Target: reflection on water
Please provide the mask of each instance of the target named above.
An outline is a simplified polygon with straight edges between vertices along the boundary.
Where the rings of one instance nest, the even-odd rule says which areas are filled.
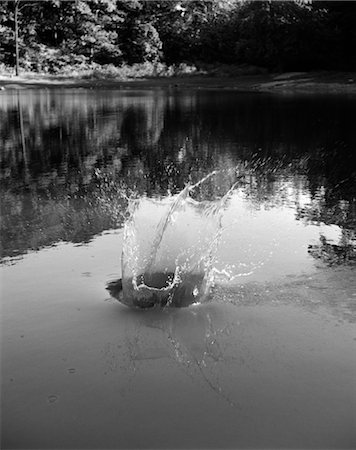
[[[232,392],[225,391],[223,385],[223,373],[235,359],[233,345],[228,338],[235,325],[225,317],[215,307],[211,306],[204,310],[191,308],[177,314],[172,310],[156,310],[151,313],[138,314],[129,310],[121,311],[125,318],[125,344],[108,342],[102,352],[105,360],[107,372],[119,372],[127,374],[127,379],[122,394],[127,393],[127,385],[131,384],[134,378],[143,366],[159,360],[168,360],[174,363],[193,383],[197,382],[226,402],[231,406],[239,408],[238,399],[233,399]]]
[[[281,241],[295,247],[293,234],[296,229],[324,224],[323,237],[305,232],[298,245],[303,245],[304,261],[308,254],[308,245],[313,245],[311,254],[334,252],[342,263],[354,261],[356,215],[355,202],[355,147],[354,118],[356,114],[356,100],[351,98],[324,98],[255,96],[226,91],[167,91],[161,90],[137,92],[68,90],[59,91],[28,91],[0,93],[0,153],[3,257],[11,257],[61,241],[85,242],[103,230],[121,227],[127,217],[128,199],[133,196],[161,199],[180,192],[188,182],[195,183],[215,169],[220,173],[204,185],[201,191],[202,198],[214,200],[223,196],[238,176],[242,178],[225,218],[225,240],[243,256],[238,274],[248,273],[265,262]],[[246,240],[257,242],[264,255],[253,258],[256,247],[249,249],[245,246]],[[287,230],[280,225],[288,215]],[[230,255],[230,269],[237,260]],[[229,258],[225,251],[223,270]]]
[[[316,245],[309,245],[308,251],[311,255],[324,261],[331,265],[350,263],[356,262],[356,248],[353,244],[354,239],[353,236],[352,231],[343,229],[341,235],[339,242],[330,244],[325,236],[323,235],[320,236],[320,243]]]
[[[2,446],[22,448],[68,448],[292,448],[355,448],[354,417],[355,263],[355,100],[344,98],[304,98],[243,95],[227,91],[42,91],[0,92],[0,160],[3,257],[3,349]],[[168,280],[155,275],[173,275],[172,260],[178,261],[182,250],[192,249],[189,271],[205,253],[217,281],[213,288],[213,302],[182,308],[159,308],[143,311],[123,307],[103,290],[106,282],[121,277],[120,250],[125,248],[123,225],[133,223],[143,257],[134,268],[148,284],[160,285]],[[170,208],[183,192],[213,172],[180,207]],[[108,284],[114,298],[122,294],[122,283]],[[218,230],[219,246],[211,253],[209,245]],[[218,215],[206,221],[206,212],[217,206]],[[221,200],[233,185],[226,202]]]
[[[214,287],[213,302],[183,308],[159,308],[145,311],[128,309],[106,295],[103,288],[106,281],[120,274],[118,254],[122,246],[123,230],[114,230],[101,234],[85,246],[65,243],[23,256],[19,263],[0,268],[4,275],[3,380],[3,442],[5,448],[51,448],[54,444],[63,448],[186,448],[291,448],[297,444],[304,448],[326,448],[333,442],[333,448],[354,448],[355,436],[352,419],[354,410],[355,277],[353,267],[332,267],[299,276],[287,276],[279,283],[271,282],[268,270],[283,270],[280,258],[288,266],[285,247],[288,233],[281,236],[282,246],[272,220],[294,232],[298,245],[306,242],[321,227],[326,237],[333,230],[337,239],[339,227],[305,225],[294,219],[295,211],[272,208],[264,211],[263,219],[270,233],[274,233],[275,251],[261,272],[269,281]],[[239,193],[235,193],[229,201],[225,221],[240,211],[238,224],[226,229],[227,246],[220,245],[223,252],[234,243],[241,247],[242,255],[251,255],[245,235],[238,242],[227,230],[247,233],[250,226],[258,242],[251,253],[261,259],[258,248],[263,239],[260,212],[253,209],[242,221]],[[234,247],[224,257],[236,255]],[[133,432],[140,424],[140,433]]]

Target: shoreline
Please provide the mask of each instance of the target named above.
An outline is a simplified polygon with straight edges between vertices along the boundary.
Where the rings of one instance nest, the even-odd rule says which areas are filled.
[[[53,89],[74,88],[97,89],[178,89],[232,89],[243,92],[250,93],[310,94],[339,94],[356,95],[356,72],[287,72],[289,73],[275,74],[243,75],[234,77],[226,76],[191,75],[192,76],[146,78],[132,79],[86,79],[75,77],[64,77],[52,75],[46,75],[27,74],[18,76],[0,75],[0,92],[21,89]]]

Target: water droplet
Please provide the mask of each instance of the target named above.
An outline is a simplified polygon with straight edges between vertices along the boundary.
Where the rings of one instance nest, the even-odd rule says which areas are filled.
[[[48,402],[50,403],[54,403],[58,400],[58,396],[56,395],[49,395],[47,398]]]
[[[67,370],[69,371],[67,372],[72,374],[76,372],[76,369],[74,368],[70,368]]]

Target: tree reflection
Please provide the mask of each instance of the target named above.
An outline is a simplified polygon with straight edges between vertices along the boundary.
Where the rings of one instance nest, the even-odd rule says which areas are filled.
[[[354,231],[343,229],[341,239],[336,243],[330,243],[324,235],[320,235],[320,243],[316,245],[309,245],[308,251],[312,256],[325,262],[329,265],[352,264],[356,264],[356,236]]]
[[[182,310],[177,314],[172,310],[165,309],[146,311],[143,315],[138,312],[128,308],[119,312],[128,318],[124,323],[126,339],[126,345],[122,346],[115,342],[108,343],[102,351],[106,360],[106,371],[116,372],[119,368],[126,378],[125,389],[131,383],[136,375],[154,360],[169,360],[177,365],[182,372],[200,387],[205,389],[231,406],[239,410],[240,406],[237,398],[233,394],[233,386],[231,382],[232,364],[238,360],[236,348],[229,337],[235,325],[212,306]]]
[[[242,180],[239,186],[254,208],[288,205],[296,208],[297,219],[336,224],[346,231],[355,229],[356,221],[354,171],[356,138],[353,131],[356,103],[350,99],[318,99],[239,95],[230,92],[172,91],[58,91],[30,90],[1,94],[0,111],[0,162],[3,256],[11,256],[63,240],[81,242],[106,229],[120,227],[125,219],[128,195],[160,196],[180,191],[188,181],[196,182],[213,170],[221,170],[221,175],[205,185],[204,198],[218,198],[238,178]],[[299,199],[310,196],[308,206]]]

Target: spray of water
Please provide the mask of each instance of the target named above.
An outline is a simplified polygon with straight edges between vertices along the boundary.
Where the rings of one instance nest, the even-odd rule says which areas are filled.
[[[179,194],[159,200],[144,197],[130,201],[129,206],[130,218],[125,222],[122,258],[122,292],[121,301],[129,306],[148,307],[160,305],[186,306],[195,303],[200,303],[208,299],[214,280],[213,260],[219,244],[222,230],[221,220],[225,205],[234,189],[234,184],[221,199],[197,201],[193,198],[195,190],[217,173],[212,172],[194,185],[188,184]]]

